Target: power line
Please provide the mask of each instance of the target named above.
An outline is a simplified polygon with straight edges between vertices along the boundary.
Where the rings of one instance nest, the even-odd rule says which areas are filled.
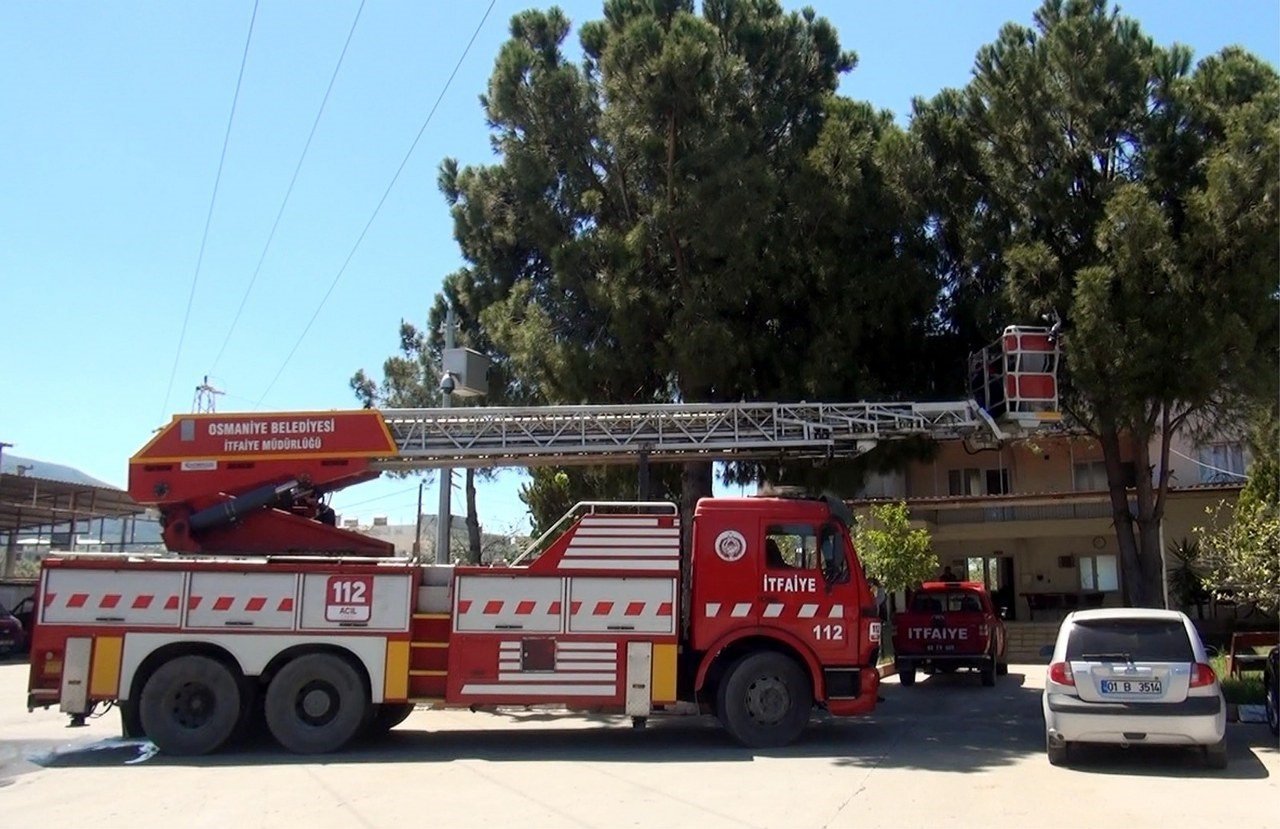
[[[224,166],[229,139],[240,92],[259,1],[255,0],[235,88],[232,105],[224,135],[224,139],[197,260],[172,368],[161,413],[162,418],[168,414],[168,405],[185,338],[193,303],[221,178]]]
[[[270,392],[296,352],[352,260],[356,252],[386,201],[426,130],[494,6],[497,0],[491,0],[417,134],[358,237],[303,330],[298,337],[278,370],[255,405],[260,405]]]
[[[329,82],[318,111],[295,168],[291,179],[253,273],[229,328],[210,369],[209,374],[214,371],[223,355],[243,311],[251,291],[258,277],[283,215],[320,122],[365,4],[365,0],[361,0]]]

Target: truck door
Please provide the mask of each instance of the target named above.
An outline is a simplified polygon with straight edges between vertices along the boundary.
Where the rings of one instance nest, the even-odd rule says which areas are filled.
[[[844,536],[834,524],[767,522],[762,528],[764,552],[759,624],[782,627],[812,646],[824,665],[857,662],[860,598],[850,572]]]

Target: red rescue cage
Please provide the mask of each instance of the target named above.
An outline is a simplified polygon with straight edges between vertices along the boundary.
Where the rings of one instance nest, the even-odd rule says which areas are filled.
[[[1008,326],[998,340],[971,355],[969,362],[969,380],[971,396],[995,419],[1027,426],[1060,419],[1057,372],[1060,358],[1059,342],[1055,332],[1046,327]]]

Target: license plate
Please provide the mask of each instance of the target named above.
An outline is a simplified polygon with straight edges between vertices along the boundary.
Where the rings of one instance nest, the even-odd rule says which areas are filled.
[[[1158,695],[1162,693],[1162,684],[1160,680],[1102,680],[1100,684],[1101,694],[1125,694],[1148,695]]]

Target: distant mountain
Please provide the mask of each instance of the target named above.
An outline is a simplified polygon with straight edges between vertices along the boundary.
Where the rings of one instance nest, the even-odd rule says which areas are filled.
[[[18,467],[23,466],[23,474],[33,477],[82,485],[118,489],[112,485],[97,479],[69,466],[31,459],[5,453],[0,459],[0,472],[11,474],[18,474]]]

